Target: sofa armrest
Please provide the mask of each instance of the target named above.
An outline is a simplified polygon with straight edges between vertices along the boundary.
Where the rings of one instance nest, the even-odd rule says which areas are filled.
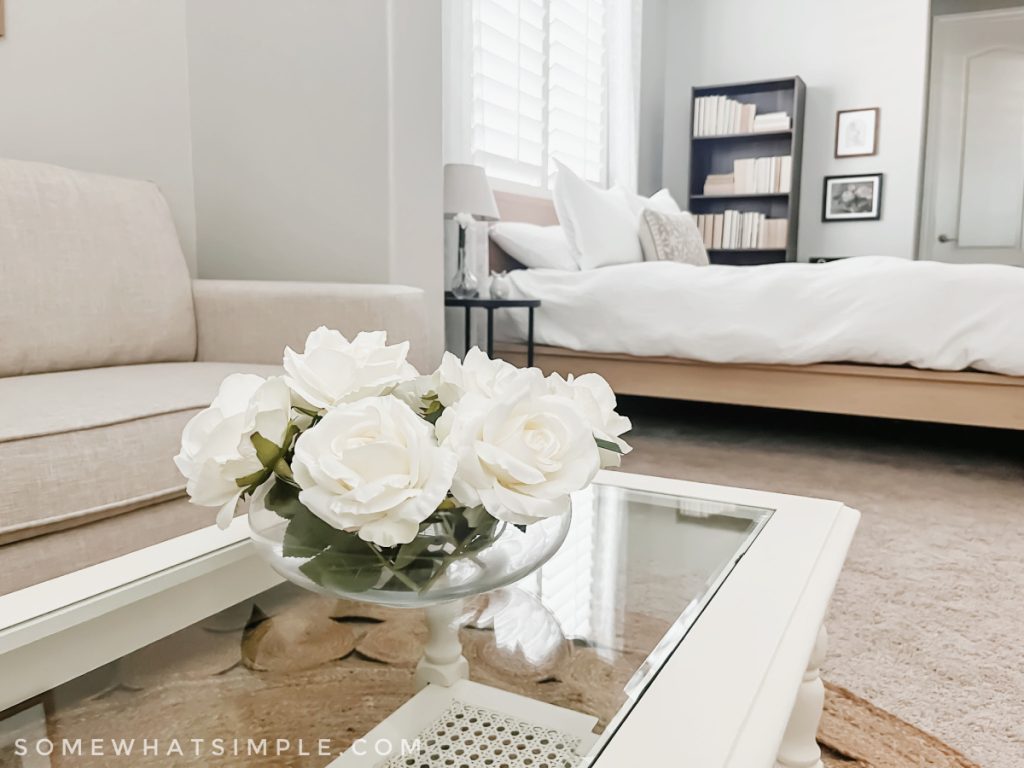
[[[410,341],[409,361],[420,368],[429,357],[425,303],[421,289],[395,285],[217,280],[193,280],[193,289],[198,338],[198,361],[260,363],[281,363],[285,345],[300,351],[309,332],[321,325],[338,330],[350,339],[360,331],[387,330],[389,343]]]

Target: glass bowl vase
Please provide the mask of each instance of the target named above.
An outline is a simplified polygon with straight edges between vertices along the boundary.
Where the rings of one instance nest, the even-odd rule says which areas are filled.
[[[361,540],[357,534],[333,529],[298,502],[298,489],[279,481],[259,488],[250,501],[249,513],[250,535],[260,556],[280,575],[303,588],[323,595],[401,607],[426,607],[480,594],[517,582],[545,563],[562,546],[570,527],[570,513],[553,517],[523,527],[496,520],[482,508],[462,508],[449,500],[422,523],[413,541],[394,547],[383,547]]]

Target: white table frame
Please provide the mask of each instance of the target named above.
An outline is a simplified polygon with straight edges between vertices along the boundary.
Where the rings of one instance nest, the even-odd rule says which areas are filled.
[[[592,753],[595,768],[631,768],[637,765],[670,765],[733,768],[820,768],[820,753],[814,739],[821,713],[823,688],[818,671],[824,651],[823,624],[828,605],[859,519],[859,513],[838,502],[618,473],[613,480],[602,476],[602,481],[658,493],[668,493],[773,509],[773,515],[675,651],[616,728],[614,723]]]
[[[630,768],[636,764],[740,768],[779,765],[785,768],[816,768],[820,763],[814,736],[821,710],[822,685],[817,673],[824,650],[823,619],[860,514],[836,502],[616,472],[602,472],[598,483],[771,509],[775,512],[678,647],[635,702],[605,734],[592,751],[597,768]],[[0,710],[6,709],[275,586],[283,580],[254,553],[245,518],[237,518],[225,532],[211,526],[0,598]]]

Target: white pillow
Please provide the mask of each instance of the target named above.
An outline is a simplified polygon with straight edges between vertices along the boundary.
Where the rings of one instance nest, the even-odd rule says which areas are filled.
[[[579,267],[575,260],[568,240],[562,226],[542,226],[519,222],[500,222],[491,227],[490,236],[507,254],[528,268],[552,269],[577,271]]]
[[[650,197],[646,197],[623,190],[635,216],[639,217],[644,210],[652,210],[659,213],[668,214],[677,214],[682,212],[680,207],[667,188],[663,188]]]
[[[637,220],[622,189],[599,190],[556,161],[558,168],[553,193],[556,212],[580,268],[587,269],[622,263],[639,262],[643,259],[638,237]]]

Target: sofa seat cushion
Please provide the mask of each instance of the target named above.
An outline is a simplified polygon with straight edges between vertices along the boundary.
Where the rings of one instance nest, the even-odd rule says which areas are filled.
[[[0,553],[3,565],[0,569],[0,596],[97,564],[211,525],[210,510],[190,504],[185,496],[75,527],[4,545]]]
[[[154,183],[81,172],[39,163],[0,159],[0,337],[3,341],[0,376],[7,376],[126,364],[195,360],[196,332],[190,278],[168,204]]]
[[[185,495],[185,483],[171,460],[179,448],[181,429],[194,414],[211,402],[222,379],[235,371],[271,375],[281,372],[277,366],[230,363],[157,363],[0,378],[0,467],[4,467],[0,484],[0,545],[88,523]]]

